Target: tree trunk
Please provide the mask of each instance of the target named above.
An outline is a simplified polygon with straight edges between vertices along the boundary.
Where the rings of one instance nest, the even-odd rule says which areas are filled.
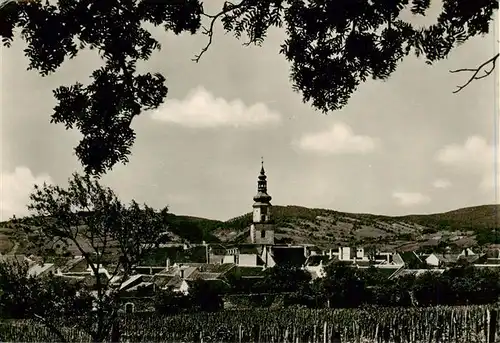
[[[115,321],[112,326],[111,337],[111,341],[112,343],[116,343],[120,342],[121,334],[119,324]]]
[[[497,318],[498,314],[497,310],[493,309],[490,313],[490,317],[489,334],[489,342],[487,343],[495,343],[496,329]]]
[[[332,343],[341,343],[341,336],[339,332],[334,332],[333,335],[332,339]]]

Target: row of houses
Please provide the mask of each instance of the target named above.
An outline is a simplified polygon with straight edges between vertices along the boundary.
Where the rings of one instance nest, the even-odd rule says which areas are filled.
[[[135,266],[133,273],[126,277],[114,266],[90,266],[82,255],[49,263],[36,256],[14,255],[0,255],[0,263],[16,262],[26,264],[28,276],[43,277],[49,275],[61,278],[69,282],[80,282],[91,289],[96,285],[95,270],[99,273],[101,281],[120,289],[127,301],[123,309],[127,311],[134,311],[138,299],[150,298],[160,290],[167,290],[187,295],[194,282],[202,280],[222,289],[229,288],[235,279],[251,285],[263,279],[267,269],[282,264],[295,265],[310,273],[313,280],[325,276],[327,267],[333,263],[341,263],[350,267],[363,269],[375,267],[390,279],[411,274],[417,276],[429,271],[441,273],[448,268],[464,263],[479,268],[500,268],[500,250],[494,250],[483,253],[476,253],[469,248],[458,254],[421,254],[414,252],[376,252],[367,254],[363,248],[340,247],[335,249],[322,250],[312,245],[263,246],[247,245],[223,247],[219,245],[214,246],[204,245],[208,251],[206,261],[202,262],[164,260],[164,265],[147,265]],[[188,250],[192,248],[186,245],[182,248]]]
[[[334,249],[322,250],[312,245],[272,245],[247,244],[226,246],[205,244],[206,256],[204,261],[171,260],[168,256],[162,265],[157,264],[136,266],[130,279],[125,281],[119,278],[120,273],[112,266],[89,266],[81,255],[51,263],[44,262],[40,257],[19,255],[0,255],[0,262],[14,261],[28,264],[28,275],[37,277],[49,274],[72,280],[82,281],[90,285],[94,282],[96,269],[101,276],[115,283],[120,283],[121,287],[135,289],[152,286],[163,287],[171,287],[182,292],[186,291],[186,281],[201,279],[210,281],[223,280],[225,275],[231,271],[236,275],[242,274],[246,277],[258,278],[262,276],[265,269],[280,265],[292,265],[302,268],[310,273],[313,279],[325,276],[325,268],[332,263],[339,262],[354,268],[367,268],[372,267],[386,271],[390,278],[402,269],[409,270],[445,269],[462,263],[466,263],[475,267],[500,267],[500,252],[495,250],[479,254],[468,248],[457,254],[419,254],[415,252],[374,252],[366,253],[364,248],[339,247]],[[181,249],[188,250],[193,248],[185,244]]]

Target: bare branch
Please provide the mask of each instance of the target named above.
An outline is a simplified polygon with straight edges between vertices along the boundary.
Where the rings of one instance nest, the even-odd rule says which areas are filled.
[[[496,62],[499,57],[499,52],[497,54],[477,67],[478,68],[465,68],[453,70],[450,70],[450,73],[469,72],[473,73],[466,83],[460,86],[457,86],[457,90],[453,91],[453,93],[458,93],[466,87],[473,81],[482,79],[488,76],[492,73],[496,66]],[[481,75],[478,74],[483,71],[485,73]],[[490,65],[489,69],[486,68]]]
[[[203,34],[208,36],[208,41],[206,45],[202,48],[201,52],[192,59],[194,62],[198,63],[203,55],[208,49],[212,45],[214,30],[214,26],[217,20],[222,16],[232,11],[241,7],[245,4],[247,0],[243,0],[238,4],[236,5],[230,2],[226,1],[224,2],[223,9],[215,15],[211,15],[203,13],[204,17],[211,18],[209,28],[203,27]]]

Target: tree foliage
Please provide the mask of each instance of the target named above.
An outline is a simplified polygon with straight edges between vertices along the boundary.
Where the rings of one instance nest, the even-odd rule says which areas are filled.
[[[56,71],[67,58],[74,58],[80,50],[87,48],[97,50],[105,64],[91,74],[91,83],[87,85],[80,83],[55,89],[54,94],[57,101],[52,117],[51,122],[64,124],[67,129],[75,128],[83,134],[83,138],[74,150],[88,173],[99,174],[109,169],[118,162],[126,162],[135,138],[131,125],[133,118],[145,110],[156,108],[162,103],[167,93],[164,76],[158,73],[137,74],[136,69],[137,61],[149,59],[153,51],[159,49],[160,45],[142,25],[148,23],[158,26],[162,25],[166,30],[179,34],[184,31],[195,33],[200,25],[201,7],[197,0],[159,2],[155,1],[114,0],[108,1],[78,0],[60,0],[55,4],[39,1],[10,2],[2,11],[2,23],[0,31],[4,44],[9,46],[13,39],[15,27],[21,28],[21,37],[28,45],[24,52],[29,61],[28,69],[36,69],[43,77]]]
[[[41,75],[47,75],[57,70],[65,59],[75,57],[83,48],[96,49],[104,61],[104,66],[94,71],[91,76],[91,83],[87,85],[81,83],[57,88],[53,93],[57,101],[51,121],[63,124],[68,129],[76,128],[84,136],[75,150],[87,173],[99,175],[110,169],[118,162],[126,163],[136,135],[131,127],[132,120],[144,110],[157,108],[168,94],[164,76],[158,73],[137,74],[136,65],[139,60],[148,60],[154,50],[160,49],[160,45],[141,24],[149,23],[176,34],[186,32],[199,33],[204,17],[209,24],[200,32],[207,35],[208,43],[193,60],[198,61],[211,45],[216,21],[221,20],[225,30],[239,39],[246,37],[245,45],[261,45],[271,27],[281,27],[287,32],[280,51],[291,64],[291,79],[294,89],[302,94],[303,100],[324,113],[342,108],[360,84],[370,78],[385,80],[393,73],[399,63],[410,53],[425,57],[427,64],[446,58],[453,49],[472,37],[488,33],[498,4],[498,0],[443,0],[443,6],[436,23],[425,28],[416,27],[401,15],[408,10],[415,16],[427,16],[431,0],[340,0],[336,1],[270,0],[241,0],[237,3],[225,1],[221,10],[214,14],[205,14],[202,0],[168,1],[138,0],[61,0],[52,3],[35,0],[11,2],[1,8],[0,34],[8,47],[13,40],[16,27],[20,29],[22,39],[28,44],[25,54],[29,61],[28,69],[37,69]],[[460,70],[465,71],[483,70],[485,63],[478,68]],[[475,72],[470,80],[483,77]],[[496,57],[488,62],[495,63]]]
[[[308,285],[311,280],[311,275],[306,271],[298,267],[290,265],[276,265],[276,266],[265,271],[264,278],[255,285],[255,290],[259,290],[263,292],[275,293],[282,292],[300,292]]]
[[[189,311],[192,307],[192,303],[190,297],[181,293],[177,293],[173,291],[169,290],[160,290],[162,289],[156,291],[154,298],[155,311],[160,314],[169,315],[175,315],[180,313]]]
[[[207,281],[205,280],[199,279],[190,283],[189,288],[189,298],[193,308],[199,311],[212,312],[220,310],[223,308],[223,304],[222,295],[225,291],[225,289],[221,287],[220,283],[216,283]]]
[[[30,195],[31,203],[28,208],[33,212],[33,216],[13,223],[31,234],[39,235],[46,242],[59,242],[64,245],[76,247],[92,272],[94,282],[91,286],[95,298],[94,311],[89,312],[84,321],[94,341],[101,341],[107,338],[121,305],[121,296],[120,285],[132,274],[132,270],[149,252],[154,246],[159,235],[166,230],[166,209],[158,212],[147,206],[142,207],[133,200],[130,205],[123,204],[110,188],[102,186],[95,178],[73,174],[67,188],[51,185],[35,186],[35,191]],[[103,266],[113,266],[108,275],[102,270]],[[112,282],[114,276],[120,275],[121,281]]]
[[[499,300],[500,292],[500,276],[499,271],[486,268],[477,269],[466,265],[460,265],[449,269],[440,274],[430,269],[421,275],[408,274],[390,278],[388,274],[378,268],[372,267],[364,269],[354,268],[338,262],[328,265],[325,269],[326,273],[325,277],[312,280],[306,277],[299,277],[299,270],[286,267],[273,267],[268,270],[264,280],[259,283],[266,287],[256,287],[253,292],[267,292],[275,294],[285,293],[285,306],[298,305],[314,308],[354,308],[366,306],[411,307],[418,306],[423,307],[441,305],[447,305],[451,306],[489,304],[495,303]]]
[[[483,304],[496,303],[500,295],[500,279],[498,271],[487,269],[476,269],[472,267],[462,266],[451,268],[440,274],[430,270],[418,277],[411,274],[390,279],[376,268],[360,269],[352,268],[338,264],[334,264],[328,267],[326,277],[318,280],[316,296],[323,300],[315,303],[328,303],[332,307],[358,307],[362,305],[395,306],[422,306]]]
[[[38,277],[28,274],[28,265],[24,263],[0,263],[0,308],[1,318],[18,319],[34,319],[49,327],[61,340],[65,340],[64,336],[56,323],[64,318],[73,317],[78,317],[84,315],[90,311],[92,307],[92,299],[89,293],[78,283],[68,283],[67,281],[53,275]]]

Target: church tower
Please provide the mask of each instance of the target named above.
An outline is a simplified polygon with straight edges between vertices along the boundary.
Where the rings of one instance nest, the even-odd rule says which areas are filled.
[[[250,232],[250,238],[252,243],[263,244],[274,244],[274,232],[271,217],[271,208],[272,206],[270,202],[272,198],[267,192],[267,179],[262,160],[260,174],[258,177],[257,188],[257,193],[254,197],[253,212],[253,219]]]

